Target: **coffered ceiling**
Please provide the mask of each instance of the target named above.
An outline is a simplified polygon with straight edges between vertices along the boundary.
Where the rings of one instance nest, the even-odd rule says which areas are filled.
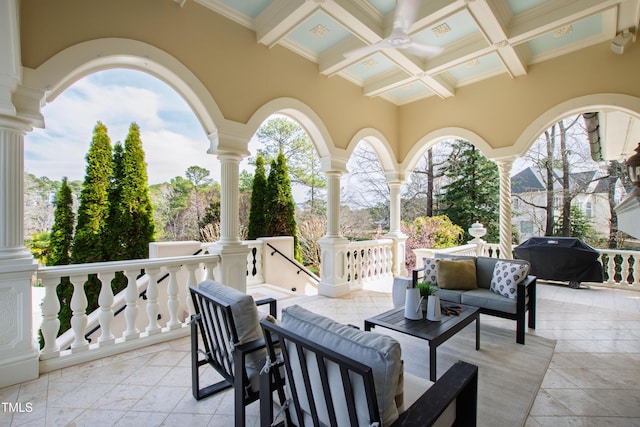
[[[530,65],[613,39],[616,35],[630,28],[633,33],[638,24],[640,0],[416,0],[417,9],[407,32],[413,41],[433,47],[439,53],[429,56],[422,56],[408,49],[387,48],[373,51],[364,47],[378,43],[392,34],[397,0],[193,0],[254,31],[256,35],[256,42],[271,47],[280,45],[318,64],[319,73],[334,78],[343,78],[361,87],[366,96],[383,98],[399,106],[426,97],[450,98],[455,95],[458,88],[498,75],[520,78],[526,75]],[[407,4],[413,4],[415,0],[398,0]],[[188,0],[174,0],[183,4]]]

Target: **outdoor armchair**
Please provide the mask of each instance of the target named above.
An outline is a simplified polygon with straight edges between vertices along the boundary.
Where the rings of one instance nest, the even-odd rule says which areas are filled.
[[[259,398],[259,373],[264,363],[266,353],[265,344],[259,322],[261,318],[271,320],[275,319],[277,307],[275,298],[267,298],[255,302],[251,296],[215,281],[208,280],[202,282],[196,287],[190,286],[190,292],[194,307],[194,313],[191,318],[191,344],[192,392],[195,399],[200,400],[230,387],[234,387],[234,401],[235,427],[245,426],[245,407]],[[200,368],[204,365],[209,365],[223,377],[221,381],[204,387],[200,387]],[[256,306],[269,304],[269,313],[260,313]]]

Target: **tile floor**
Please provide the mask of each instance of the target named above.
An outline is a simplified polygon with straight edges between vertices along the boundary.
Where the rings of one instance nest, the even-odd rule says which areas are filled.
[[[539,284],[537,330],[528,332],[557,340],[555,353],[526,423],[527,427],[554,426],[640,426],[640,292],[592,287],[575,290],[563,285]],[[193,399],[190,389],[189,337],[76,366],[44,374],[37,379],[0,390],[0,402],[21,402],[23,412],[6,410],[5,405],[0,408],[0,426],[141,426],[164,425],[222,426],[231,424],[233,419],[233,401],[230,393],[222,393],[199,402]],[[282,299],[279,308],[296,303],[345,323],[362,324],[363,319],[392,307],[389,293],[366,290],[341,298],[309,297]],[[257,403],[248,408],[247,426],[257,426]],[[513,328],[513,322],[495,318],[509,328]],[[26,411],[29,402],[32,411]]]

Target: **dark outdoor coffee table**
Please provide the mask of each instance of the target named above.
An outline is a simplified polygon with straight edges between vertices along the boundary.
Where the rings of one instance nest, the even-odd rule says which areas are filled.
[[[365,320],[364,327],[365,331],[370,331],[372,327],[376,326],[383,327],[412,336],[429,341],[430,359],[430,380],[436,382],[436,350],[438,346],[446,341],[458,332],[475,320],[476,324],[476,350],[480,349],[480,327],[479,308],[462,305],[460,315],[443,315],[441,321],[418,320],[409,320],[404,317],[404,308],[399,308],[388,311]]]

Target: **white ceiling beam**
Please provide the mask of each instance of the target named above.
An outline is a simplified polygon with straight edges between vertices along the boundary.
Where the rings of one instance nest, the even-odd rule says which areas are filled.
[[[255,19],[255,25],[256,37],[258,42],[267,46],[272,47],[285,37],[308,17],[316,11],[319,7],[318,3],[302,0],[276,0],[271,4]]]
[[[503,26],[502,21],[498,16],[498,14],[486,0],[477,0],[469,4],[469,12],[484,36],[491,45],[495,46],[496,50],[508,72],[513,77],[526,75],[526,64],[513,47],[508,41],[508,36]]]
[[[252,30],[255,30],[254,24],[252,19],[246,15],[240,12],[236,9],[226,4],[219,0],[194,0],[194,1],[219,14],[243,26]]]
[[[578,1],[564,0],[555,0],[542,6],[523,13],[514,17],[511,23],[507,40],[513,45],[525,42],[555,29],[589,17],[605,11],[617,8],[619,0],[582,0]]]

